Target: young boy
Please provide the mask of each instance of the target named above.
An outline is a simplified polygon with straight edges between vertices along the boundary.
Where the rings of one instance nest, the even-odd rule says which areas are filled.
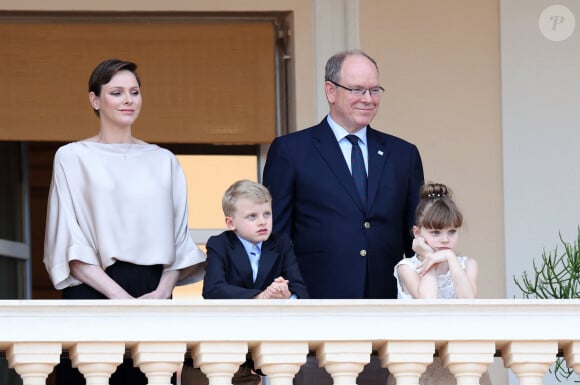
[[[271,234],[272,222],[271,196],[267,188],[260,184],[249,180],[241,180],[236,182],[227,189],[222,199],[222,206],[228,230],[216,236],[210,237],[206,245],[207,253],[207,263],[202,295],[206,299],[268,299],[309,298],[295,256],[292,243],[287,235],[276,236]],[[232,381],[233,385],[257,385],[260,381],[260,377],[252,372],[253,363],[249,356],[247,360],[234,375]],[[182,385],[197,384],[207,384],[207,378],[197,369],[192,368],[187,361],[183,368],[181,380]]]
[[[207,263],[203,286],[203,297],[207,299],[265,299],[308,298],[308,293],[300,272],[290,239],[287,235],[278,236],[272,235],[272,221],[271,196],[267,188],[258,183],[247,180],[241,180],[236,182],[226,190],[222,199],[222,206],[228,230],[217,236],[211,236],[206,245],[207,251]]]

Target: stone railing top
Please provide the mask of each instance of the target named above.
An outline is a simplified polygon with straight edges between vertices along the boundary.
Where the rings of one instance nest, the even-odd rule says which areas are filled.
[[[129,344],[150,341],[185,341],[192,344],[203,341],[246,341],[250,343],[262,341],[308,341],[312,346],[321,341],[373,341],[375,348],[387,341],[494,341],[499,349],[507,341],[558,341],[560,348],[570,341],[580,341],[580,300],[483,300],[474,300],[195,300],[8,300],[0,301],[0,350],[15,342],[63,342],[65,347],[78,341],[121,341]]]

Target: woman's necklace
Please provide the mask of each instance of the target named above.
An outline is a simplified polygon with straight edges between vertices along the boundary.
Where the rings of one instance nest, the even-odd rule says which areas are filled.
[[[122,143],[114,143],[108,142],[102,139],[100,135],[96,138],[98,139],[97,141],[98,143],[107,144],[125,144],[127,145],[125,150],[123,154],[123,158],[126,160],[129,154],[131,148],[134,141],[134,138],[131,136],[128,143],[120,142]]]
[[[130,141],[124,154],[123,155],[123,156],[126,161],[130,150],[133,143],[132,138],[131,141]]]

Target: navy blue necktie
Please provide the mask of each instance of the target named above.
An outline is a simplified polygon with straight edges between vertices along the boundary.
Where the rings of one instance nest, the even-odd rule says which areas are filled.
[[[352,143],[351,162],[351,170],[354,181],[358,192],[364,205],[366,206],[367,194],[367,177],[365,165],[363,157],[362,152],[358,143],[359,138],[355,135],[347,135],[346,138]]]

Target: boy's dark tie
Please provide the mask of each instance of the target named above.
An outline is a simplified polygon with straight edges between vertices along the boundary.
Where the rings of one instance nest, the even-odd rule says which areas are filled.
[[[362,152],[358,143],[359,138],[355,135],[347,135],[346,138],[352,143],[351,162],[351,170],[357,190],[362,201],[364,206],[366,206],[367,194],[367,176],[363,157]]]

